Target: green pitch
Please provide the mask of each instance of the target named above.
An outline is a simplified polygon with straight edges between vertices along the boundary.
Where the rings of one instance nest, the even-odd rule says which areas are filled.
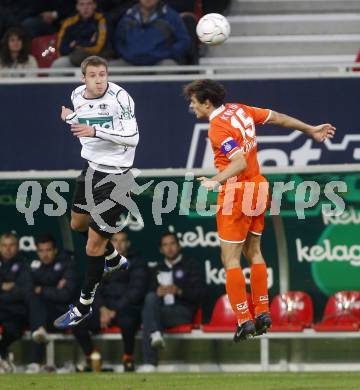
[[[104,389],[109,390],[199,390],[237,390],[241,389],[260,390],[360,390],[360,373],[353,372],[345,373],[327,372],[325,373],[252,373],[246,374],[224,373],[173,373],[133,374],[55,374],[34,375],[16,374],[0,376],[0,390],[11,389],[42,389],[51,390],[55,389],[70,390],[87,390],[91,389],[98,390]]]

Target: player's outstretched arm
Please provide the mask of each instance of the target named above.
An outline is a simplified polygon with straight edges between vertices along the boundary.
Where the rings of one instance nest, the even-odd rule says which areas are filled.
[[[276,125],[289,129],[298,130],[303,132],[313,138],[318,142],[322,142],[329,138],[333,138],[336,128],[328,123],[315,126],[310,125],[288,115],[272,111],[269,120],[265,123]]]
[[[233,155],[230,162],[227,167],[212,178],[200,177],[197,179],[202,183],[200,184],[209,190],[213,190],[221,184],[225,183],[229,178],[239,175],[247,167],[247,163],[242,153],[238,152]]]

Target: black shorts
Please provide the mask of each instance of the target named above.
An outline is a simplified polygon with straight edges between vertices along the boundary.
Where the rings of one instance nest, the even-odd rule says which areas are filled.
[[[95,186],[101,181],[110,175],[107,173],[93,170],[87,166],[82,171],[80,175],[76,180],[76,184],[72,207],[72,211],[82,214],[91,214],[94,209],[88,206],[88,200],[86,194],[86,189],[91,190],[91,196],[95,205],[97,205],[109,199],[111,200],[110,194],[111,194],[116,185],[114,182],[110,181],[99,186]],[[99,234],[106,238],[110,238],[113,233],[109,231],[109,227],[116,228],[116,223],[119,219],[120,215],[127,210],[124,206],[113,201],[113,207],[99,214],[101,219],[100,224],[97,216],[96,220],[91,215],[90,219],[89,226]],[[91,176],[91,183],[86,183],[86,175],[89,168],[92,172]],[[123,174],[116,174],[115,176],[120,177],[120,181]],[[86,206],[86,208],[78,207],[80,206]]]

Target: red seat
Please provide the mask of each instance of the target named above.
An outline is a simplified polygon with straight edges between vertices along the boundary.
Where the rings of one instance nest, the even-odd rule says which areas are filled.
[[[103,334],[116,334],[121,333],[121,328],[117,326],[112,326],[107,328],[101,329],[100,333]]]
[[[270,306],[270,312],[273,324],[269,331],[276,332],[299,332],[308,327],[311,327],[313,322],[313,305],[311,297],[307,293],[298,291],[291,291],[286,293],[275,296]]]
[[[32,46],[31,51],[32,55],[36,58],[39,68],[49,68],[54,60],[58,57],[56,50],[56,35],[45,35],[47,36],[42,36],[32,39]]]
[[[314,329],[319,332],[340,331],[356,331],[360,329],[360,291],[342,291],[336,293],[328,299],[325,309],[322,321],[314,325]]]
[[[171,334],[178,333],[191,333],[192,329],[196,329],[200,328],[202,316],[202,309],[198,308],[194,316],[193,322],[188,324],[183,324],[175,327],[169,328],[168,328],[164,331]]]
[[[203,332],[234,332],[236,326],[237,320],[226,294],[224,294],[218,298],[214,306],[210,322],[207,324],[203,325]]]
[[[203,16],[202,7],[202,0],[196,0],[195,2],[194,13],[197,19],[199,19]]]

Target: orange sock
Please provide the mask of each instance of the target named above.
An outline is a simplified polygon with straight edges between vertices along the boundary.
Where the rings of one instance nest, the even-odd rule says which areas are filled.
[[[257,316],[264,312],[269,312],[269,301],[268,297],[267,276],[267,269],[266,264],[262,263],[263,264],[253,264],[251,267],[250,280],[252,296],[253,305],[254,305],[255,316]]]
[[[226,271],[226,289],[230,303],[235,314],[238,320],[238,323],[241,324],[246,321],[252,319],[248,306],[247,299],[245,280],[241,267],[237,268],[233,268]]]

